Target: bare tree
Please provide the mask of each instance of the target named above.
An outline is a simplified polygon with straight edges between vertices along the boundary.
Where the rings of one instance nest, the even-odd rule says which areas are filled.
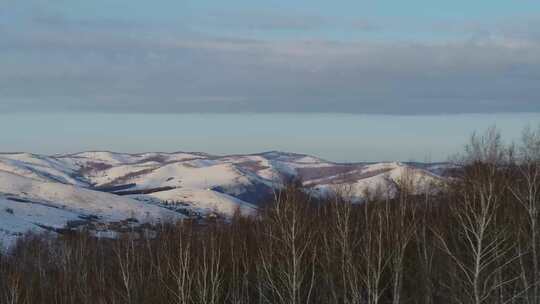
[[[326,289],[328,300],[334,303],[340,303],[353,304],[362,303],[363,299],[363,289],[360,276],[360,268],[357,262],[357,251],[361,246],[357,235],[363,233],[362,226],[362,222],[363,218],[356,216],[358,213],[353,211],[359,207],[353,204],[354,191],[350,185],[342,185],[335,187],[329,197],[329,201],[324,207],[323,217],[329,221],[324,225],[328,228],[322,230],[321,251],[320,258],[327,287]]]
[[[522,271],[521,275],[524,288],[529,291],[527,293],[529,303],[535,303],[540,297],[540,275],[539,262],[540,256],[539,241],[540,183],[540,126],[536,132],[529,128],[524,130],[521,143],[517,162],[514,167],[516,172],[516,176],[509,184],[509,189],[516,200],[523,208],[526,213],[527,217],[526,225],[523,229],[526,236],[526,240],[527,244],[519,246],[523,253],[521,259]],[[531,264],[532,268],[530,272],[526,269],[525,264]],[[525,252],[531,252],[526,255]]]
[[[130,304],[138,302],[138,294],[143,291],[139,288],[138,283],[145,280],[144,273],[142,271],[140,262],[142,257],[141,254],[143,252],[138,245],[135,235],[132,233],[127,233],[122,237],[120,241],[115,244],[113,250],[119,270],[120,282],[121,290],[118,291],[124,302]]]
[[[193,287],[192,248],[192,235],[191,226],[180,223],[176,227],[179,231],[176,230],[172,232],[167,231],[166,241],[160,242],[159,251],[161,254],[158,262],[156,266],[162,283],[173,296],[175,303],[180,304],[189,304],[192,300],[191,291]],[[172,280],[172,284],[168,283]]]
[[[361,237],[361,241],[362,247],[360,253],[360,261],[362,269],[361,274],[361,279],[364,289],[364,302],[370,304],[377,304],[381,302],[385,290],[389,287],[390,283],[383,278],[391,264],[391,256],[392,252],[389,246],[390,243],[388,234],[390,231],[389,227],[391,219],[384,204],[380,204],[380,201],[365,202],[363,206],[364,220],[366,224],[366,229]]]
[[[386,209],[391,218],[389,222],[391,229],[390,235],[392,252],[391,259],[392,285],[392,303],[397,304],[401,303],[401,296],[403,283],[405,255],[406,251],[415,235],[416,223],[415,205],[411,197],[415,190],[414,170],[407,167],[398,182],[398,198],[396,202],[391,202],[386,199]]]
[[[21,295],[21,289],[23,288],[22,283],[22,275],[16,272],[8,275],[4,278],[5,281],[3,285],[0,281],[0,287],[4,288],[4,300],[0,301],[6,301],[2,303],[10,304],[14,304],[23,303],[20,301]]]
[[[216,304],[221,303],[222,297],[222,284],[223,278],[222,267],[221,250],[217,235],[215,231],[216,227],[212,227],[207,233],[206,238],[207,242],[200,243],[200,256],[198,260],[195,285],[196,286],[197,302],[203,304]]]
[[[315,283],[315,260],[318,253],[310,246],[316,237],[315,227],[311,224],[314,220],[309,199],[295,188],[288,186],[285,190],[277,194],[277,199],[274,207],[270,212],[264,229],[267,243],[262,246],[260,253],[262,267],[265,277],[265,286],[269,293],[265,300],[272,303],[294,304],[310,303]]]
[[[432,232],[433,230],[437,230],[437,226],[441,224],[437,220],[435,210],[439,209],[432,205],[436,201],[431,196],[429,189],[425,189],[427,190],[423,195],[423,199],[420,208],[420,214],[417,218],[417,229],[415,229],[415,235],[416,249],[419,263],[418,267],[420,275],[418,279],[423,282],[419,285],[423,287],[419,294],[421,294],[419,302],[426,304],[430,304],[434,303],[434,295],[435,291],[434,285],[435,279],[435,266],[437,251],[435,244],[435,238]]]
[[[440,234],[438,236],[442,249],[454,262],[460,273],[459,283],[461,283],[464,299],[459,299],[460,295],[456,293],[456,300],[474,304],[489,303],[502,303],[495,301],[494,294],[518,278],[514,277],[503,280],[500,274],[518,257],[510,255],[516,247],[508,232],[508,228],[498,221],[499,208],[501,208],[505,181],[503,171],[506,152],[501,141],[500,135],[495,128],[490,128],[485,135],[480,137],[473,135],[466,151],[463,177],[455,184],[457,196],[449,207],[455,220],[457,239],[452,243]]]

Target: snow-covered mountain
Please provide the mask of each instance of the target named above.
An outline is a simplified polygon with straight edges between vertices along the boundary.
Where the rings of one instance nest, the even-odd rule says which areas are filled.
[[[430,186],[443,180],[442,174],[445,164],[365,163],[342,164],[330,162],[307,155],[278,152],[269,152],[257,154],[218,156],[201,153],[156,153],[126,154],[100,151],[63,155],[47,156],[25,153],[0,153],[0,241],[9,242],[25,231],[58,231],[68,226],[90,225],[96,230],[110,231],[110,227],[129,227],[150,221],[162,221],[180,219],[187,217],[229,216],[238,211],[244,214],[254,214],[258,205],[263,204],[284,181],[293,178],[300,179],[312,195],[323,196],[337,190],[345,190],[355,200],[360,200],[375,193],[392,196],[397,192],[400,181],[407,179],[417,191],[427,191]]]

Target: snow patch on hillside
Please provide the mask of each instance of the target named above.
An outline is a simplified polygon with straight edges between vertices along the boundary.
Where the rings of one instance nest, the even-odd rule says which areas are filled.
[[[27,178],[4,172],[0,172],[0,193],[16,195],[16,197],[38,201],[53,207],[84,215],[89,215],[98,216],[103,219],[109,221],[116,221],[123,220],[127,218],[135,218],[141,222],[171,219],[178,217],[178,214],[157,206],[147,205],[132,199],[118,196],[107,193],[89,190],[73,186],[58,183],[44,182]]]
[[[254,215],[256,211],[256,207],[250,204],[223,193],[211,190],[191,189],[172,189],[174,190],[163,191],[145,195],[135,195],[131,197],[139,199],[150,197],[156,199],[161,203],[170,204],[180,204],[190,208],[193,212],[199,212],[204,215],[215,213],[228,217],[233,215],[237,210],[243,215]]]

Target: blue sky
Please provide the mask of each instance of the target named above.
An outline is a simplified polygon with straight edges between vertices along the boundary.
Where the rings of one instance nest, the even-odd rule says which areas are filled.
[[[540,2],[529,0],[430,1],[426,0],[397,1],[349,0],[338,1],[306,0],[294,1],[277,0],[261,1],[103,0],[81,1],[53,0],[0,1],[0,112],[14,120],[40,115],[67,117],[71,115],[116,115],[146,115],[156,122],[161,114],[182,115],[190,113],[265,114],[275,113],[318,114],[396,115],[426,116],[483,114],[487,122],[499,114],[540,112]],[[38,125],[30,123],[12,131],[18,137],[31,136]],[[0,140],[2,150],[32,149],[24,143],[17,144]],[[85,131],[73,124],[73,138]],[[208,119],[208,129],[221,127]]]

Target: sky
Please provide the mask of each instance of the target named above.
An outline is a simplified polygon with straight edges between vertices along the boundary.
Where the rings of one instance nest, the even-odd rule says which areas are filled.
[[[29,121],[27,125],[12,129],[10,135],[20,139],[34,134],[41,125],[30,119],[36,115],[45,120],[93,116],[95,122],[106,117],[145,117],[150,121],[159,121],[159,115],[206,115],[204,129],[213,130],[222,127],[211,119],[211,114],[227,114],[229,118],[249,121],[248,115],[260,114],[266,117],[275,117],[276,125],[290,113],[335,119],[340,115],[440,116],[485,115],[485,122],[497,120],[500,115],[540,113],[540,0],[412,0],[408,1],[360,0],[325,1],[319,0],[269,0],[265,1],[105,0],[79,1],[57,0],[0,1],[0,112],[6,121]],[[20,142],[0,138],[0,150],[34,149],[53,150]],[[72,142],[86,133],[74,123],[73,136],[63,140]],[[114,145],[108,143],[105,147],[130,150],[130,145]],[[274,146],[286,146],[276,136]],[[121,120],[111,119],[118,122],[110,128],[120,128]],[[168,150],[167,138],[160,143]],[[249,126],[254,130],[265,131],[262,127]],[[347,131],[334,129],[336,135]],[[439,126],[438,130],[442,135],[446,130]],[[88,147],[82,144],[70,149]]]
[[[24,115],[0,114],[0,151],[7,152],[27,151],[48,155],[99,150],[134,153],[143,152],[205,152],[219,155],[257,153],[268,151],[286,151],[314,155],[331,161],[342,162],[412,161],[427,162],[447,161],[462,151],[473,132],[483,133],[488,127],[495,126],[499,129],[506,143],[518,143],[525,127],[540,128],[540,113],[520,114],[466,114],[444,115],[395,115],[308,113],[300,115],[296,113],[243,113],[229,114],[215,113],[181,114],[56,113],[29,113]]]
[[[39,111],[69,111],[115,113],[258,112],[315,112],[405,114],[540,112],[540,2],[536,0],[476,0],[432,1],[344,0],[339,2],[314,0],[224,1],[144,0],[94,0],[90,1],[38,0],[11,1],[1,0],[0,5],[0,109],[4,112]]]

